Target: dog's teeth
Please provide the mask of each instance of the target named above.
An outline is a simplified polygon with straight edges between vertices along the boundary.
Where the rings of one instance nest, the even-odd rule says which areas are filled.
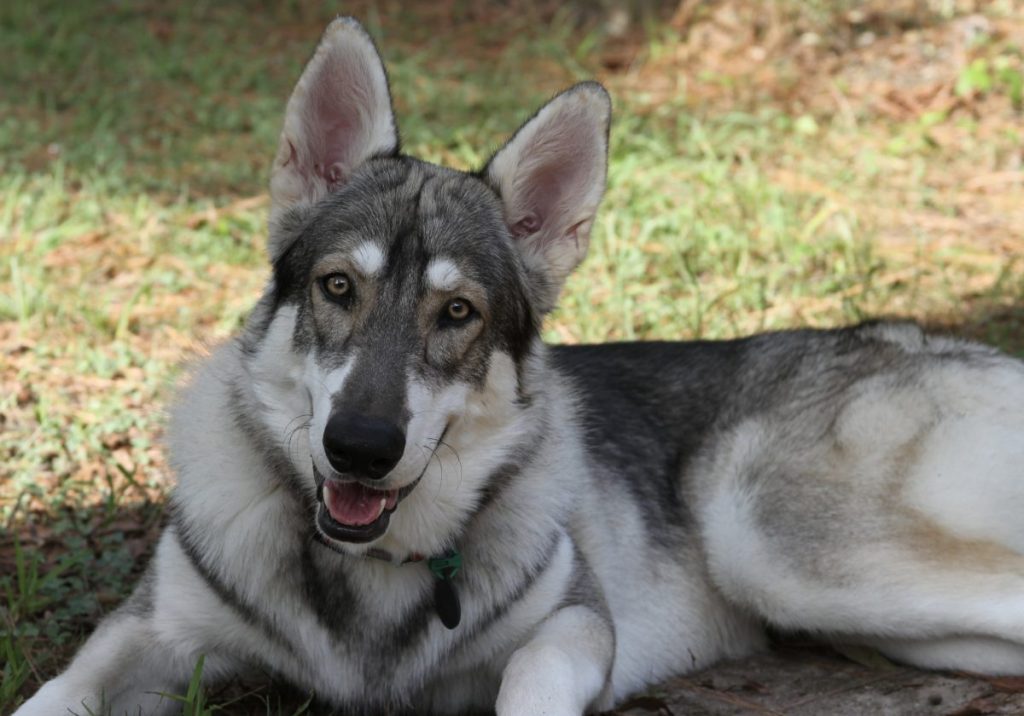
[[[385,507],[387,502],[387,498],[383,496],[380,500],[380,510],[383,511]]]

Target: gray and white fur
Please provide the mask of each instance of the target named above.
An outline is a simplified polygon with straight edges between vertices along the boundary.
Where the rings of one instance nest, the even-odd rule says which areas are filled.
[[[168,446],[179,481],[171,501],[172,516],[147,574],[131,597],[95,631],[70,666],[22,706],[17,716],[96,712],[165,713],[176,705],[160,694],[182,692],[201,654],[209,683],[238,674],[270,674],[314,693],[325,705],[365,712],[449,713],[495,708],[499,716],[572,716],[601,710],[666,677],[761,649],[766,625],[871,645],[906,664],[1024,675],[1024,364],[987,347],[924,334],[915,325],[878,323],[837,330],[797,330],[718,342],[545,346],[538,331],[569,273],[583,258],[604,186],[610,101],[599,84],[579,84],[551,100],[476,174],[453,171],[401,154],[383,65],[369,37],[355,21],[341,18],[330,25],[290,99],[273,171],[269,251],[273,274],[243,333],[201,364],[173,411]],[[439,555],[459,549],[464,568],[453,580],[461,601],[461,624],[448,630],[434,611],[435,577],[417,555]]]

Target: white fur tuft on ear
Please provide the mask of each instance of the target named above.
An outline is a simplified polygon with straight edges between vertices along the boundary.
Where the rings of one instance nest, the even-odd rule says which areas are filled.
[[[358,22],[350,18],[338,18],[328,26],[316,51],[304,70],[287,104],[284,124],[271,174],[272,223],[290,208],[306,203],[313,203],[346,182],[359,165],[372,156],[397,152],[399,143],[384,66],[372,41]],[[271,245],[272,260],[275,252]]]
[[[502,198],[509,230],[518,244],[533,279],[538,283],[538,297],[548,310],[553,307],[564,280],[585,256],[589,243],[590,230],[605,188],[611,103],[607,92],[597,82],[583,82],[556,96],[528,121],[487,164],[484,175]]]

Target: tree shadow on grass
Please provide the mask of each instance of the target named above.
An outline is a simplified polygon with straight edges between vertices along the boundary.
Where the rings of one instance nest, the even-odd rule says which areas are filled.
[[[0,698],[0,711],[5,713],[65,667],[75,650],[105,614],[111,612],[129,592],[148,562],[160,530],[163,508],[161,504],[144,502],[127,506],[78,509],[62,508],[46,513],[18,514],[0,533],[0,644],[7,662]]]
[[[165,502],[145,501],[116,507],[62,508],[53,513],[23,515],[0,531],[0,662],[5,662],[0,698],[0,713],[10,713],[47,681],[60,673],[103,618],[115,610],[131,592],[151,560],[165,521]],[[201,697],[221,713],[300,714],[329,713],[305,695],[268,675],[257,681],[234,681],[208,688]]]

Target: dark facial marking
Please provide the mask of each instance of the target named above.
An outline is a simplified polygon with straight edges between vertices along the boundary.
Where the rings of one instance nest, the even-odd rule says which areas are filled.
[[[347,185],[301,214],[282,221],[278,231],[291,231],[297,236],[274,266],[276,302],[307,303],[305,294],[316,262],[329,253],[351,251],[361,242],[371,240],[383,248],[387,260],[378,281],[382,290],[377,299],[390,305],[374,317],[378,323],[396,324],[404,317],[410,325],[419,301],[427,297],[423,274],[430,260],[441,257],[454,261],[462,274],[486,289],[481,301],[487,307],[484,355],[497,348],[511,354],[518,363],[537,337],[540,317],[531,310],[522,263],[505,226],[499,199],[479,178],[404,157],[372,160],[354,174]],[[475,310],[481,308],[471,295],[444,296],[444,300],[467,299]],[[363,287],[357,281],[348,288],[359,296]],[[452,378],[453,366],[448,365],[445,378]],[[439,304],[434,319],[445,309]]]

